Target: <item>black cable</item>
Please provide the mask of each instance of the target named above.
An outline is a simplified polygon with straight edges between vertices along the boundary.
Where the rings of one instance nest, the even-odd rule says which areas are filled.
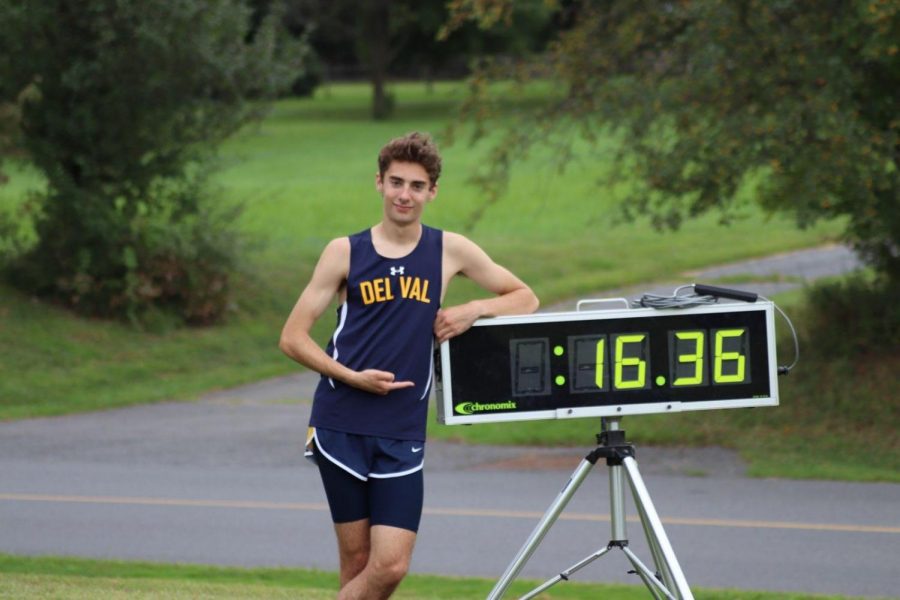
[[[681,309],[718,303],[718,297],[713,295],[692,293],[679,295],[680,290],[689,289],[694,289],[697,284],[688,284],[676,288],[671,296],[664,296],[646,293],[639,299],[632,300],[632,308],[641,307],[659,309]],[[759,295],[758,298],[770,302],[787,323],[793,336],[795,355],[793,362],[786,366],[778,366],[778,375],[787,374],[795,367],[799,360],[800,353],[798,336],[791,320],[778,305],[766,297]],[[719,289],[709,286],[700,286],[704,290],[714,290]]]
[[[718,302],[717,298],[711,295],[689,294],[679,295],[679,291],[688,288],[693,288],[693,283],[676,288],[671,296],[664,296],[653,294],[644,294],[640,299],[632,301],[632,307],[643,307],[659,309],[677,309],[714,304]]]
[[[778,375],[787,374],[795,367],[799,360],[800,352],[798,336],[790,318],[787,315],[778,305],[767,298],[759,296],[763,300],[771,302],[776,310],[780,313],[783,318],[787,323],[792,333],[795,351],[795,356],[793,361],[790,365],[778,367]]]

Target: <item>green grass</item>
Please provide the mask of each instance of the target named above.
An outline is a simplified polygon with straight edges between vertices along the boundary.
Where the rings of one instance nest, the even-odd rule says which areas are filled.
[[[53,598],[84,599],[104,598],[123,599],[165,598],[170,600],[228,598],[256,599],[301,598],[308,600],[333,598],[337,587],[337,574],[303,569],[246,569],[47,557],[22,557],[0,554],[0,598],[15,598],[19,600],[33,600]],[[399,600],[463,600],[484,598],[496,582],[487,579],[444,577],[412,574],[406,579],[393,597]],[[538,596],[543,600],[574,600],[605,597],[620,600],[643,600],[648,594],[645,588],[636,586],[588,584],[567,581]],[[849,597],[786,593],[694,589],[697,600],[837,600]],[[510,597],[523,594],[533,588],[538,582],[516,581],[509,590]]]
[[[94,410],[157,400],[189,398],[205,390],[252,381],[284,373],[289,365],[278,356],[276,345],[279,323],[274,314],[239,315],[227,327],[204,329],[183,329],[159,335],[138,332],[123,324],[77,318],[64,310],[33,301],[6,287],[0,287],[0,346],[4,360],[0,366],[0,416],[6,419]]]
[[[441,136],[463,91],[459,84],[443,83],[429,95],[422,84],[396,85],[397,115],[389,122],[369,121],[367,85],[335,85],[319,90],[313,99],[280,101],[263,123],[245,130],[224,146],[215,183],[223,202],[244,202],[247,209],[239,225],[265,247],[249,258],[251,276],[239,284],[233,309],[226,323],[215,328],[144,332],[119,324],[82,319],[5,287],[0,287],[0,419],[70,413],[166,399],[189,399],[204,391],[295,371],[297,367],[279,353],[275,345],[282,324],[328,239],[363,229],[380,219],[380,204],[374,188],[377,149],[389,138],[417,128]],[[787,219],[767,217],[748,207],[745,219],[726,229],[710,217],[693,221],[676,233],[658,234],[645,222],[611,226],[612,206],[629,183],[622,175],[614,188],[597,187],[595,182],[610,166],[602,157],[585,157],[562,175],[537,154],[530,161],[515,168],[507,195],[488,210],[469,235],[534,287],[544,304],[632,283],[680,277],[676,274],[707,265],[813,245],[833,239],[839,228],[835,223],[799,232]],[[451,230],[459,230],[484,199],[480,190],[465,181],[483,158],[483,146],[473,149],[459,142],[444,149],[444,169],[438,197],[426,212],[427,223]],[[13,211],[29,191],[41,187],[41,178],[25,165],[12,166],[10,184],[0,187],[0,211]],[[462,280],[450,287],[448,303],[460,302],[479,292]],[[333,326],[330,314],[318,324],[314,336],[324,342]]]
[[[712,215],[689,223],[680,232],[659,234],[646,223],[613,226],[614,206],[632,186],[620,175],[615,185],[600,188],[595,183],[613,167],[601,154],[586,155],[563,174],[557,173],[547,158],[534,151],[527,162],[514,168],[506,197],[488,209],[483,218],[468,234],[530,283],[547,303],[590,291],[646,281],[711,264],[797,248],[833,239],[838,229],[834,224],[799,232],[790,220],[767,217],[747,206],[744,218],[726,229]],[[283,101],[262,125],[238,136],[223,149],[223,164],[227,167],[219,179],[226,199],[250,203],[244,227],[267,241],[266,262],[296,273],[299,259],[310,263],[328,239],[367,227],[380,218],[378,198],[374,189],[375,153],[386,139],[415,128],[441,135],[460,88],[444,83],[430,97],[415,85],[398,86],[398,117],[390,122],[375,123],[365,120],[368,92],[365,86],[336,86],[316,99]],[[443,149],[445,166],[437,198],[425,214],[428,222],[453,231],[464,228],[470,214],[485,201],[481,191],[466,181],[484,159],[484,144],[473,149],[461,143]]]

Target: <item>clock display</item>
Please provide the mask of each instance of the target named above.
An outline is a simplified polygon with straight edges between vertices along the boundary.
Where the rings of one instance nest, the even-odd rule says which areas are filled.
[[[566,313],[553,313],[480,320],[466,333],[443,344],[436,358],[440,420],[452,423],[663,412],[777,404],[776,368],[772,304],[762,302],[753,304],[726,304],[679,310],[636,309]]]

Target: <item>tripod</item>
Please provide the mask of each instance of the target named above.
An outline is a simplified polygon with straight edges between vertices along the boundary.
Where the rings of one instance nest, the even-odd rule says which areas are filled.
[[[608,544],[521,597],[525,600],[532,598],[561,581],[567,581],[572,574],[614,549],[620,549],[632,564],[637,574],[656,600],[694,600],[640,473],[634,455],[634,446],[626,442],[625,431],[619,429],[619,418],[602,418],[602,431],[598,436],[598,446],[583,459],[489,595],[487,600],[499,600],[534,552],[599,458],[605,458],[609,471],[611,538]],[[642,563],[629,547],[626,531],[624,482],[627,477],[656,569],[655,573]]]

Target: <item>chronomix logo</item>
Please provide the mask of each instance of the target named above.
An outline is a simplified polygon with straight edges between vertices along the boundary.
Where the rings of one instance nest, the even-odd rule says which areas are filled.
[[[513,410],[517,409],[517,403],[511,400],[506,402],[492,403],[465,402],[456,405],[454,409],[456,413],[464,415],[471,415],[480,412],[499,410]]]

